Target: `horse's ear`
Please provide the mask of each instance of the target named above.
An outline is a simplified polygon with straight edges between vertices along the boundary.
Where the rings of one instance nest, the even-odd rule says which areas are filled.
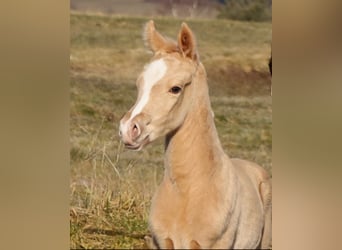
[[[191,30],[186,23],[183,22],[181,26],[181,29],[178,35],[178,46],[182,54],[187,57],[191,58],[191,59],[196,61],[199,59],[198,56],[197,50],[196,41],[195,37]]]
[[[152,52],[156,53],[162,51],[166,52],[170,52],[179,51],[175,42],[161,35],[155,28],[154,22],[155,21],[151,20],[145,25],[143,36],[145,43],[145,44]]]

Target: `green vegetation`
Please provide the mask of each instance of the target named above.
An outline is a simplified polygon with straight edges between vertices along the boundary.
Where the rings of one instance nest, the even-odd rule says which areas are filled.
[[[272,6],[271,8],[272,0],[226,0],[226,4],[221,10],[218,16],[220,18],[225,18],[234,20],[251,21],[270,21],[272,17]]]
[[[139,152],[132,152],[124,149],[118,137],[118,124],[121,117],[134,103],[136,96],[135,79],[151,56],[145,49],[141,37],[143,24],[149,19],[142,18],[71,14],[70,82],[70,155],[71,159],[70,194],[70,236],[71,248],[144,248],[143,236],[148,234],[147,221],[151,199],[163,173],[163,139],[158,141]],[[267,66],[270,51],[271,23],[248,23],[224,20],[186,20],[197,36],[200,57],[207,70],[211,99],[218,131],[223,147],[231,157],[239,157],[255,161],[263,166],[270,172],[272,168],[271,158],[272,142],[272,101],[270,95],[270,79]],[[176,37],[182,20],[168,18],[156,18],[155,22],[158,30],[172,38]]]

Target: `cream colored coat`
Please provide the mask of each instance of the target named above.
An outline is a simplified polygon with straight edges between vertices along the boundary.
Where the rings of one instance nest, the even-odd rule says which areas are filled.
[[[137,102],[120,121],[120,133],[127,148],[139,150],[160,136],[166,136],[165,151],[165,172],[163,180],[153,198],[149,222],[152,238],[145,238],[151,248],[188,249],[250,249],[271,247],[271,180],[266,171],[255,163],[239,159],[231,159],[223,152],[217,133],[209,98],[206,73],[197,53],[195,37],[189,27],[183,22],[176,43],[163,37],[155,29],[153,20],[146,25],[144,36],[146,43],[154,53],[151,63],[147,66],[137,81],[139,92]]]

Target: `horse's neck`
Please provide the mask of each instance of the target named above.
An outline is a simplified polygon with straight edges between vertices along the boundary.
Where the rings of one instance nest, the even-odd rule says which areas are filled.
[[[165,159],[166,171],[165,177],[170,179],[172,183],[176,183],[179,188],[186,189],[190,188],[193,179],[200,181],[209,178],[222,167],[223,160],[226,159],[218,137],[214,121],[208,93],[208,89],[205,75],[201,74],[194,78],[192,89],[194,92],[193,100],[190,111],[187,115],[184,122],[180,128],[172,134],[167,136],[166,141],[166,155]]]

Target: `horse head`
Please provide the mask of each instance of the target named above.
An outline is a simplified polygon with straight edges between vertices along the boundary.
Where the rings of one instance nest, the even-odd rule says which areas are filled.
[[[138,91],[138,96],[136,101],[132,108],[124,115],[120,122],[120,135],[126,147],[135,150],[139,150],[149,143],[177,129],[183,122],[191,104],[192,82],[195,73],[199,63],[199,58],[197,52],[195,37],[187,24],[183,23],[179,32],[177,42],[163,36],[156,30],[153,21],[149,21],[145,27],[143,36],[147,47],[153,52],[153,56],[150,62],[144,68],[142,72],[138,77],[136,83]]]

